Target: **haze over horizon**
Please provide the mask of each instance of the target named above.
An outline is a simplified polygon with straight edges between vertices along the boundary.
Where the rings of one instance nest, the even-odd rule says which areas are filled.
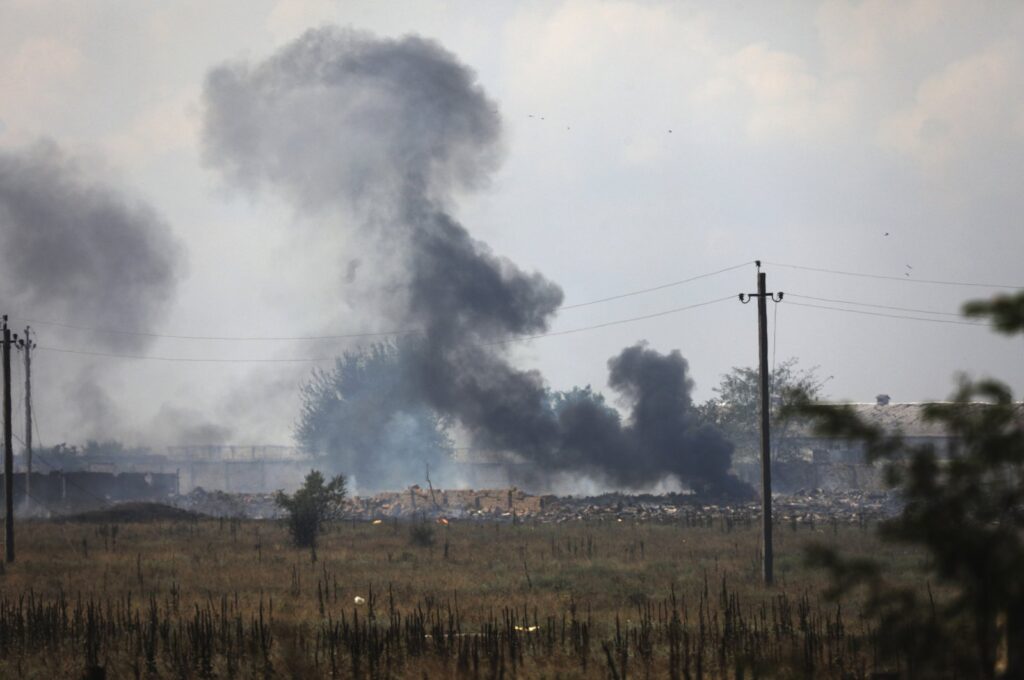
[[[1016,186],[1024,175],[1023,6],[993,2],[984,13],[968,2],[822,2],[740,7],[696,3],[606,2],[520,3],[493,9],[475,3],[269,2],[70,6],[55,2],[9,2],[0,9],[0,89],[0,195],[5,177],[35,178],[16,185],[23,216],[0,216],[4,249],[0,297],[16,331],[29,319],[159,335],[248,338],[343,335],[393,330],[396,290],[380,284],[357,229],[321,229],[334,219],[271,192],[255,194],[231,184],[211,165],[203,134],[204,86],[214,68],[264,61],[311,29],[338,25],[392,40],[415,34],[441,47],[470,69],[494,108],[504,132],[480,171],[451,190],[451,212],[473,237],[529,274],[537,272],[561,288],[565,299],[549,330],[555,333],[732,297],[715,304],[629,323],[514,344],[510,361],[519,369],[538,369],[554,390],[589,384],[609,395],[607,360],[642,339],[662,354],[678,348],[688,362],[696,400],[709,398],[723,372],[756,363],[756,314],[734,296],[755,289],[754,259],[763,259],[771,290],[786,291],[786,301],[769,310],[777,361],[796,356],[804,368],[819,366],[828,398],[869,401],[882,391],[897,401],[941,400],[952,390],[955,371],[998,376],[1020,392],[1024,381],[1019,342],[923,309],[955,315],[963,301],[998,293],[997,287],[924,284],[923,280],[1024,286],[1017,256],[1024,244],[1024,194]],[[187,441],[289,443],[298,405],[297,387],[312,366],[281,359],[334,356],[364,340],[190,339],[102,333],[37,323],[34,393],[43,445],[113,437],[155,445]],[[22,226],[41,204],[85,257],[31,260],[28,254],[50,252]],[[257,363],[206,363],[115,358],[54,352],[52,348],[166,358],[276,360]],[[574,308],[582,303],[726,269],[730,271],[653,292]],[[845,306],[841,301],[861,302],[860,314],[796,305]],[[83,305],[78,281],[104,281]]]

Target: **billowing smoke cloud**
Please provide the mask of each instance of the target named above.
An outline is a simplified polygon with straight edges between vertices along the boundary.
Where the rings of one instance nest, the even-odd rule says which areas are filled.
[[[43,141],[21,152],[0,152],[0,291],[13,312],[30,317],[56,319],[75,325],[144,333],[150,331],[173,297],[182,253],[168,226],[147,206],[91,179],[79,164],[64,155],[55,144]],[[150,340],[140,335],[97,333],[90,336],[93,346],[119,350],[139,350]]]
[[[41,344],[105,351],[138,351],[144,349],[152,339],[135,333],[150,333],[172,300],[182,259],[181,248],[166,224],[149,207],[96,180],[83,165],[64,155],[53,142],[40,142],[25,149],[0,151],[0,297],[17,330],[26,318],[60,322],[63,326],[44,325],[34,329]],[[109,438],[123,428],[116,400],[111,398],[104,374],[85,356],[66,357],[50,353],[37,366],[36,376],[41,382],[43,400],[48,395],[63,394],[60,412],[53,412],[50,426],[80,438]],[[120,333],[91,331],[86,328],[128,331]]]
[[[663,356],[640,344],[625,349],[619,356],[609,360],[609,385],[632,401],[631,421],[625,433],[632,455],[602,461],[606,468],[616,469],[619,476],[633,475],[638,481],[650,481],[658,478],[667,471],[682,480],[696,481],[710,490],[735,494],[744,493],[743,485],[728,475],[733,447],[714,427],[695,424],[691,392],[693,384],[688,375],[688,364],[677,350]]]
[[[249,188],[271,185],[304,212],[334,215],[340,224],[353,212],[364,230],[381,241],[393,260],[386,283],[405,291],[394,321],[424,330],[410,369],[419,398],[444,415],[455,417],[481,447],[515,452],[547,469],[577,470],[636,487],[674,474],[725,491],[731,446],[712,431],[692,428],[686,414],[690,406],[686,364],[677,352],[665,357],[641,347],[630,348],[610,363],[613,385],[634,403],[631,423],[624,429],[614,411],[584,399],[556,411],[541,374],[517,369],[508,362],[502,343],[518,335],[544,332],[563,298],[560,288],[539,274],[525,272],[472,237],[449,213],[454,195],[486,184],[501,155],[501,124],[495,106],[476,83],[474,74],[436,43],[412,36],[388,41],[357,32],[327,28],[310,31],[260,64],[234,63],[213,70],[206,81],[206,160],[234,183]]]
[[[176,445],[217,445],[229,443],[234,433],[231,428],[220,423],[209,420],[203,412],[192,408],[171,406],[165,403],[154,417],[148,433],[151,440]]]

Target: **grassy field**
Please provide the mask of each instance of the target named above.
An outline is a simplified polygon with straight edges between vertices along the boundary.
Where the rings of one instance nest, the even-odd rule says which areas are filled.
[[[0,578],[0,677],[82,677],[88,667],[105,667],[108,677],[381,677],[414,678],[474,677],[573,678],[680,677],[866,677],[873,669],[871,622],[860,619],[857,601],[832,604],[820,598],[824,575],[803,566],[803,546],[812,541],[840,545],[847,554],[873,555],[891,565],[892,572],[912,581],[921,556],[879,544],[871,529],[842,525],[776,527],[776,586],[766,590],[759,583],[758,527],[752,525],[589,523],[553,525],[478,523],[425,524],[344,522],[331,525],[316,555],[291,547],[283,526],[275,522],[206,520],[141,524],[27,522],[19,525],[18,560]]]

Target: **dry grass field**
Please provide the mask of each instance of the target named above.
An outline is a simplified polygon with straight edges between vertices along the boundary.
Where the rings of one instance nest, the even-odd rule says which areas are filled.
[[[803,548],[810,540],[840,545],[849,554],[871,555],[892,564],[892,572],[912,580],[921,556],[880,545],[871,529],[845,525],[776,527],[777,586],[766,590],[759,584],[758,527],[711,521],[664,524],[599,523],[551,524],[470,523],[432,524],[342,522],[331,525],[316,555],[291,547],[282,524],[266,521],[202,520],[129,524],[29,522],[19,524],[18,560],[0,576],[0,677],[38,678],[83,677],[140,678],[317,678],[321,677],[416,678],[557,678],[868,677],[873,670],[872,622],[860,618],[857,602],[831,603],[820,598],[824,575],[803,566]]]

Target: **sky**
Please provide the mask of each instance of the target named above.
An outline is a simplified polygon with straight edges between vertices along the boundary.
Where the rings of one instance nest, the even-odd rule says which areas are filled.
[[[723,372],[757,361],[756,309],[734,298],[757,288],[753,260],[762,260],[770,289],[786,293],[769,311],[772,362],[796,357],[803,368],[816,367],[830,400],[872,401],[881,392],[898,402],[942,399],[952,391],[956,372],[1004,378],[1017,392],[1024,389],[1022,341],[954,321],[962,302],[1024,285],[1021,271],[1024,158],[1024,4],[1009,2],[846,2],[406,2],[304,0],[164,3],[0,0],[0,152],[50,154],[71,160],[79,175],[111,189],[164,236],[155,257],[178,272],[146,327],[156,334],[186,336],[289,337],[391,331],[379,310],[390,291],[373,289],[371,272],[352,285],[351,264],[361,249],[354,232],[316,229],[317,220],[277,195],[239,190],[211,165],[203,143],[204,83],[211,70],[226,63],[259,62],[310,29],[333,24],[392,38],[413,34],[435,41],[470,69],[502,117],[502,158],[485,185],[455,196],[453,214],[480,240],[527,271],[538,271],[561,286],[568,306],[719,272],[684,284],[559,312],[550,330],[562,332],[714,302],[637,321],[518,343],[510,350],[517,366],[539,369],[555,390],[588,384],[607,392],[608,359],[641,339],[662,353],[677,348],[689,362],[697,399],[711,398]],[[42,445],[107,436],[150,445],[203,441],[289,444],[298,412],[298,387],[317,363],[237,360],[333,357],[357,341],[155,339],[113,351],[98,336],[53,324],[115,326],[122,299],[104,293],[84,310],[30,306],[9,275],[0,289],[0,307],[17,330],[31,320],[36,333],[34,400]],[[180,359],[232,359],[215,363],[100,357],[54,349]]]

